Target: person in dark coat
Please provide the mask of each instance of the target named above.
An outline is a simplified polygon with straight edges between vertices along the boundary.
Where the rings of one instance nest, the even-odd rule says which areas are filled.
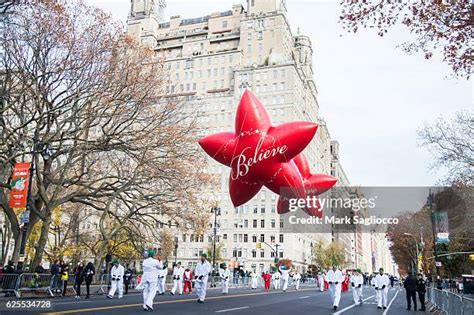
[[[405,279],[404,283],[404,287],[406,291],[407,306],[407,310],[411,310],[411,301],[413,301],[414,309],[416,312],[417,308],[416,292],[417,288],[417,281],[416,277],[412,274],[411,274]]]
[[[124,279],[123,277],[125,289],[124,294],[128,294],[128,292],[131,281],[133,275],[133,271],[132,270],[129,266],[129,264],[126,264],[126,269],[124,273]]]
[[[418,274],[417,285],[418,298],[419,298],[421,306],[420,311],[426,311],[425,306],[425,301],[426,287],[426,283],[424,279],[423,280],[423,276],[420,272],[420,274]]]
[[[88,262],[88,263],[84,269],[83,270],[83,277],[85,281],[86,287],[86,293],[87,291],[86,299],[89,299],[90,297],[90,284],[92,283],[95,272],[95,270],[94,266],[92,262]]]
[[[74,272],[74,277],[75,275],[74,282],[74,289],[75,287],[76,294],[75,298],[78,299],[80,298],[81,292],[81,285],[84,279],[83,272],[84,266],[82,262],[79,262],[77,266],[75,267]]]

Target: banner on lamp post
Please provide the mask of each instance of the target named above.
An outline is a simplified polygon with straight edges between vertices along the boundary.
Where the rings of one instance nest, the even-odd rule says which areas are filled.
[[[444,244],[449,243],[449,224],[448,215],[446,211],[437,211],[433,213],[435,227],[436,235],[436,244]]]
[[[13,170],[12,178],[10,184],[11,187],[9,203],[10,208],[26,208],[27,204],[29,178],[31,163],[27,162],[22,162],[20,163],[16,163]]]

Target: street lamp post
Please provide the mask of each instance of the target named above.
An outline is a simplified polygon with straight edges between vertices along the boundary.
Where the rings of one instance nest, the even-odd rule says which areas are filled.
[[[176,235],[175,240],[175,245],[174,252],[175,256],[174,263],[176,267],[177,264],[177,258],[178,242],[178,238]]]
[[[429,194],[427,200],[427,205],[429,206],[431,218],[432,226],[433,239],[434,245],[433,243],[433,248],[435,259],[435,264],[436,274],[438,277],[440,273],[439,269],[439,266],[437,265],[438,261],[438,256],[436,242],[436,231],[434,213],[433,209],[434,195],[431,191],[431,189],[429,189]]]
[[[213,234],[213,264],[212,262],[213,271],[211,279],[211,287],[215,287],[215,282],[214,277],[216,273],[216,247],[217,227],[217,218],[220,214],[220,208],[218,207],[212,207],[210,212],[214,214]]]
[[[403,234],[411,237],[414,239],[416,251],[415,264],[414,264],[416,269],[416,273],[418,273],[419,268],[418,264],[419,250],[418,243],[416,239],[412,234],[408,233],[405,233]]]

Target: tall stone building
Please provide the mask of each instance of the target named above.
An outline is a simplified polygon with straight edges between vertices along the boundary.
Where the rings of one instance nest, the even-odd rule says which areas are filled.
[[[331,140],[326,124],[319,115],[318,92],[313,77],[313,47],[309,37],[291,32],[285,0],[249,0],[246,6],[234,4],[230,10],[188,19],[175,14],[168,22],[163,20],[164,1],[142,0],[132,0],[127,26],[127,33],[138,40],[142,45],[149,45],[164,57],[169,79],[165,96],[184,100],[184,107],[201,112],[199,122],[205,135],[222,131],[233,130],[236,107],[244,89],[250,89],[260,98],[269,113],[274,124],[298,120],[311,121],[319,124],[319,129],[310,145],[303,151],[310,161],[312,172],[340,175],[344,182],[348,182],[339,161],[335,164],[331,148]],[[269,269],[274,261],[275,255],[292,259],[299,271],[305,271],[311,262],[311,247],[319,236],[331,242],[331,235],[314,235],[291,233],[281,233],[281,223],[276,210],[276,195],[265,189],[246,204],[234,209],[228,194],[228,175],[230,170],[209,158],[209,172],[221,175],[220,186],[211,194],[222,211],[218,219],[219,240],[222,255],[231,266],[259,272]],[[179,235],[178,260],[190,265],[197,262],[199,254],[208,249],[211,240],[212,227],[206,236]]]

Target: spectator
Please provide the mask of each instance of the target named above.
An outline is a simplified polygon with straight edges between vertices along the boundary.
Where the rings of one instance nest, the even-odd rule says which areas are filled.
[[[88,262],[88,263],[84,269],[83,270],[83,277],[85,281],[86,287],[86,293],[87,291],[86,299],[89,299],[90,297],[90,284],[92,283],[95,272],[95,270],[94,266],[92,262]]]
[[[415,312],[417,309],[417,304],[416,295],[417,285],[417,281],[416,277],[412,274],[411,274],[405,279],[404,283],[404,287],[406,291],[407,309],[407,310],[411,311],[411,301],[413,301]]]
[[[75,298],[78,299],[80,298],[81,292],[81,285],[84,279],[83,273],[84,267],[83,263],[81,262],[80,261],[76,267],[75,266],[74,273],[74,277],[75,275],[74,282],[74,286],[76,293],[76,294]]]
[[[43,268],[41,263],[36,267],[35,272],[35,273],[39,274],[43,274],[45,271],[45,269]]]
[[[130,285],[133,274],[133,272],[131,268],[130,268],[128,263],[127,262],[124,276],[124,283],[125,289],[124,294],[128,294],[129,286]]]
[[[69,275],[69,265],[64,262],[64,260],[61,260],[60,263],[60,279],[62,283],[62,291],[61,296],[65,296],[66,294],[68,281]]]

